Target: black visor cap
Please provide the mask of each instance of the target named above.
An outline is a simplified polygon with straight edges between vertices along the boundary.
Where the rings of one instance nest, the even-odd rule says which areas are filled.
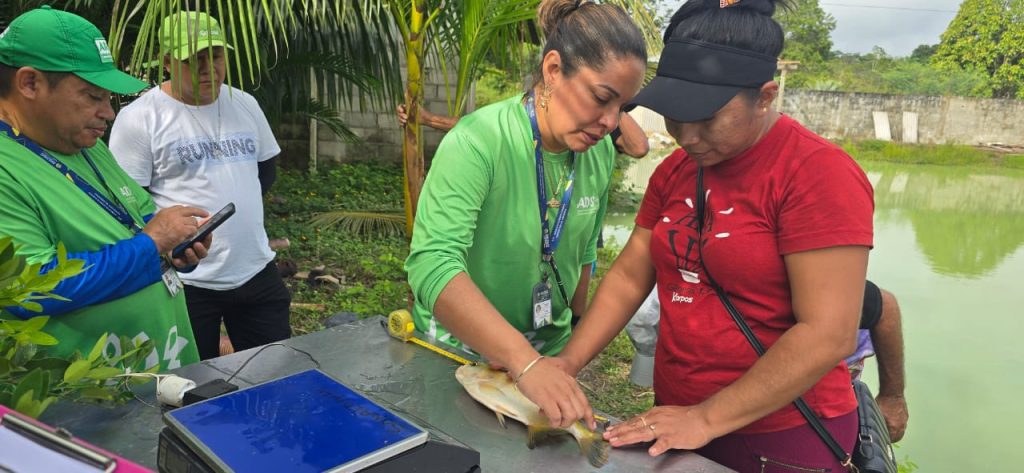
[[[771,56],[741,49],[688,39],[671,39],[662,52],[656,77],[636,95],[625,109],[630,110],[636,106],[643,106],[677,122],[693,122],[709,119],[741,90],[745,88],[759,88],[767,82],[773,80],[777,65],[777,59]]]

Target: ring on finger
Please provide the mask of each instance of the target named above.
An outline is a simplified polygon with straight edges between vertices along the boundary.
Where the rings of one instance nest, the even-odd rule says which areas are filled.
[[[655,424],[654,425],[653,423],[646,426],[653,432],[655,431]]]

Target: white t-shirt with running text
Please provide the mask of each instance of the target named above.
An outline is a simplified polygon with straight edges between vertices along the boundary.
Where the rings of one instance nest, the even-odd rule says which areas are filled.
[[[214,103],[198,106],[184,104],[155,87],[121,110],[112,127],[109,147],[120,165],[140,185],[148,188],[159,209],[181,204],[205,209],[212,214],[233,201],[237,213],[214,231],[210,252],[192,272],[179,274],[186,284],[213,290],[229,290],[241,286],[266,266],[276,256],[269,247],[264,225],[263,205],[257,163],[272,158],[281,152],[265,117],[254,98],[241,90],[222,85],[219,97]]]

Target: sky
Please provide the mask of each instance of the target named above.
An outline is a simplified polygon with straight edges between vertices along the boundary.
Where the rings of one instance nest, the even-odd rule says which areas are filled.
[[[897,2],[890,0],[818,0],[821,7],[836,19],[836,28],[832,33],[833,49],[850,53],[869,53],[875,45],[880,46],[891,56],[907,56],[920,44],[938,44],[940,36],[954,17],[962,0],[902,0]],[[664,3],[674,11],[683,1],[670,0]]]

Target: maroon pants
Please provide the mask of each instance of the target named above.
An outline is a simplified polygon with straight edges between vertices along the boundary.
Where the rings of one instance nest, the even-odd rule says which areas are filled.
[[[805,424],[798,427],[776,432],[756,434],[730,434],[716,439],[697,452],[712,460],[742,473],[844,472],[846,470],[809,425]],[[822,419],[822,423],[847,453],[853,449],[858,427],[858,416],[855,409],[849,413],[832,419]]]

